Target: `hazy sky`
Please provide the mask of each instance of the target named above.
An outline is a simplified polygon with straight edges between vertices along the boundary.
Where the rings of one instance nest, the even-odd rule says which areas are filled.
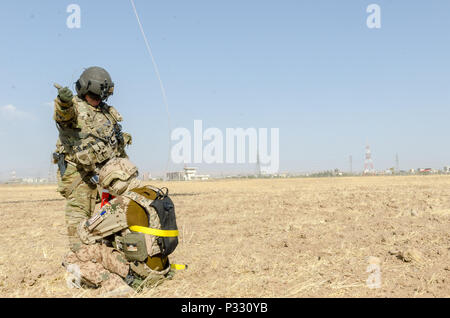
[[[412,1],[379,1],[291,0],[153,1],[135,0],[145,30],[148,36],[167,92],[172,128],[183,127],[193,130],[194,119],[202,120],[205,128],[280,128],[280,170],[296,172],[339,168],[349,171],[349,155],[353,156],[353,171],[362,171],[364,164],[364,148],[367,140],[372,148],[374,167],[379,170],[394,166],[397,152],[402,169],[425,167],[441,168],[450,163],[450,150],[445,141],[449,135],[450,69],[450,2],[446,0]],[[0,179],[7,178],[13,168],[21,176],[47,175],[57,135],[52,116],[52,102],[56,94],[53,81],[72,87],[84,68],[95,65],[104,67],[110,72],[116,85],[115,95],[109,100],[125,117],[124,128],[134,136],[134,143],[128,152],[132,160],[144,171],[157,175],[164,171],[170,147],[168,122],[158,82],[129,0],[111,1],[2,1],[0,9],[0,149]],[[256,171],[253,165],[203,165],[199,171],[206,173]],[[73,3],[81,7],[81,28],[69,29],[66,24],[67,6]],[[381,7],[381,29],[369,29],[366,23],[368,6],[373,3]],[[181,165],[170,164],[170,170],[177,170]]]

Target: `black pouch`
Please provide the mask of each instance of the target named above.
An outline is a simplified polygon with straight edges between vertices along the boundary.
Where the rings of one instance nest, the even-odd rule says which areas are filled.
[[[67,168],[67,163],[65,160],[65,154],[57,153],[53,153],[53,160],[56,161],[57,164],[60,172],[60,176],[63,177]]]
[[[151,205],[156,211],[159,217],[160,222],[162,230],[178,230],[176,222],[175,209],[174,205],[171,199],[167,195],[163,195],[165,196],[160,197],[152,202]],[[178,237],[158,237],[157,240],[161,250],[162,256],[168,256],[174,251],[178,244]]]

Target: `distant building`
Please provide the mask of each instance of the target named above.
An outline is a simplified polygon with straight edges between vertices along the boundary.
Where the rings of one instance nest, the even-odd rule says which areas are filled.
[[[149,172],[144,172],[142,175],[142,181],[147,181],[154,180]]]
[[[21,183],[20,182],[20,180],[16,178],[16,173],[15,171],[11,171],[10,175],[10,179],[6,182],[9,184]]]
[[[432,174],[433,172],[432,168],[418,168],[417,171],[421,174]]]
[[[5,183],[9,184],[47,184],[51,183],[48,179],[44,178],[35,178],[27,177],[25,178],[19,178],[11,179]]]
[[[41,184],[48,183],[48,179],[42,178],[22,178],[21,180],[20,178],[20,183],[25,184]]]
[[[184,180],[189,181],[195,179],[197,172],[197,168],[193,167],[185,167],[184,170]]]
[[[207,180],[211,177],[208,175],[197,175],[197,168],[195,167],[185,167],[183,171],[177,172],[168,172],[166,176],[168,180],[173,181],[183,181],[202,180]]]
[[[168,172],[166,176],[169,181],[183,181],[184,179],[184,172]]]

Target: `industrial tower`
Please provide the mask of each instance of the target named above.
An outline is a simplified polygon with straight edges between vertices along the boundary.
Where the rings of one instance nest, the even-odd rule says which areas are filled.
[[[368,144],[366,147],[365,155],[364,174],[374,174],[375,172],[372,159],[370,147]]]
[[[400,171],[399,158],[398,153],[397,153],[395,158],[396,166],[395,168],[398,173]]]
[[[53,154],[51,154],[50,159],[50,164],[48,174],[48,178],[47,182],[50,183],[55,183],[57,182],[56,177],[56,173],[55,165],[53,161]]]
[[[353,159],[351,154],[349,157],[350,174],[353,174]]]
[[[257,177],[261,177],[262,174],[260,160],[259,150],[258,148],[257,158],[256,169]]]

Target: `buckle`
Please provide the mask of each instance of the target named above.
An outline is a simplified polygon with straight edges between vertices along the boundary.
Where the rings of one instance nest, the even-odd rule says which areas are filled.
[[[94,175],[89,179],[94,185],[98,185],[99,183],[99,177],[98,175]]]
[[[109,144],[114,147],[117,145],[117,139],[115,138],[110,138],[109,140]]]

